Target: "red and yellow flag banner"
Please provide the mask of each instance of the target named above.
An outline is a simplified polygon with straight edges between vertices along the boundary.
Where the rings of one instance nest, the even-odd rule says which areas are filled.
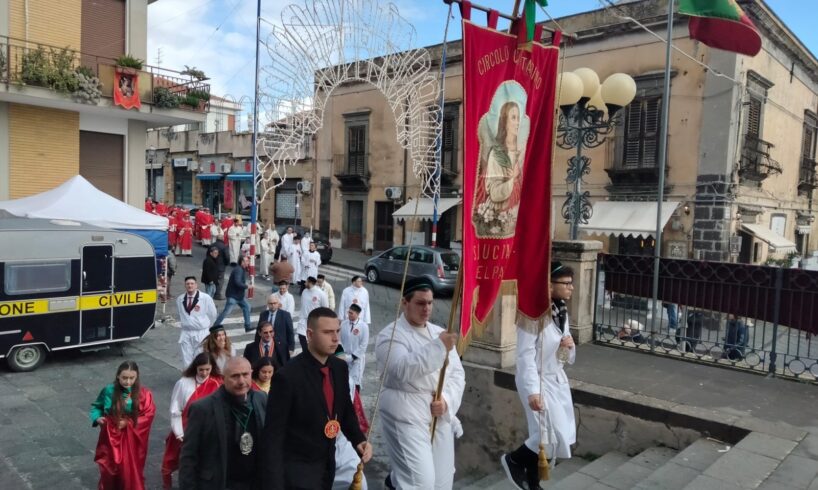
[[[751,56],[755,56],[761,49],[761,40],[760,33],[746,14],[734,0],[680,0],[679,7],[679,12],[691,17],[689,21],[689,29],[690,37],[714,48],[730,51]]]
[[[506,291],[516,291],[518,311],[526,317],[539,318],[550,310],[547,280],[550,264],[551,168],[555,119],[554,114],[556,77],[558,68],[558,48],[537,43],[519,45],[517,36],[481,27],[463,20],[465,148],[464,154],[463,301],[461,313],[461,336],[467,342],[473,325],[479,326],[486,322],[503,284]]]
[[[138,82],[138,75],[136,71],[116,69],[113,90],[113,103],[126,109],[130,109],[134,108],[139,109],[141,105]]]

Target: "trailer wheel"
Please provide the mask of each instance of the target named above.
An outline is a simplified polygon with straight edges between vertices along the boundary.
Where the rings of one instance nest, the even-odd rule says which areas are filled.
[[[11,370],[18,372],[23,372],[32,371],[41,365],[45,359],[46,352],[43,346],[38,344],[25,345],[14,348],[8,357],[7,362]]]

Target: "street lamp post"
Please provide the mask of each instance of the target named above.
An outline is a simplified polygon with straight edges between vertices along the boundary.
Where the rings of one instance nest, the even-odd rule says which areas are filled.
[[[150,146],[148,151],[149,155],[149,174],[150,178],[149,187],[150,198],[154,201],[156,200],[155,195],[155,188],[154,169],[154,165],[156,153],[156,149],[154,146]]]
[[[633,100],[636,92],[636,85],[631,77],[623,73],[617,73],[610,76],[601,85],[598,75],[590,68],[581,68],[571,72],[561,73],[558,82],[559,105],[561,111],[557,133],[557,145],[564,149],[576,149],[576,155],[569,158],[566,179],[571,188],[566,194],[567,198],[562,207],[561,213],[566,222],[570,224],[570,240],[578,240],[579,224],[587,224],[593,213],[589,191],[582,191],[583,176],[590,173],[590,158],[582,154],[584,149],[596,148],[605,142],[606,138],[620,122],[619,111]]]

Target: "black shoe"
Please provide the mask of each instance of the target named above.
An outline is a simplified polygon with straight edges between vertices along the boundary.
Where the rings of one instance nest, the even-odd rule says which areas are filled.
[[[388,474],[386,478],[384,483],[385,487],[386,488],[390,490],[396,490],[396,488],[392,483],[391,478],[391,474]]]
[[[508,454],[504,454],[501,458],[501,464],[509,481],[519,490],[529,490],[529,484],[525,468],[524,466],[514,461]]]

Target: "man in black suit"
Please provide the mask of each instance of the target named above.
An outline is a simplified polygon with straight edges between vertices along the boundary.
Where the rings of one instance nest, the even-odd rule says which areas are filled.
[[[270,294],[267,299],[267,310],[261,313],[259,317],[258,326],[265,322],[269,322],[273,324],[274,332],[274,340],[276,348],[276,353],[282,366],[289,361],[292,356],[295,347],[294,330],[292,319],[290,313],[282,309],[280,298],[275,294]]]
[[[187,490],[255,490],[261,488],[260,475],[262,471],[261,446],[267,399],[263,393],[251,390],[251,370],[249,362],[241,357],[233,357],[227,361],[224,371],[224,385],[212,394],[191,404],[188,413],[188,419],[180,459],[180,488]]]
[[[275,364],[274,368],[277,369],[283,365],[281,350],[277,348],[273,327],[269,321],[260,322],[254,341],[246,345],[242,356],[250,362],[251,366],[255,366],[257,361],[264,357],[271,358]]]
[[[365,464],[372,456],[371,446],[360,429],[350,396],[348,369],[345,362],[333,356],[339,346],[340,324],[336,314],[330,308],[318,307],[310,313],[307,320],[308,350],[295,357],[291,362],[274,374],[270,391],[275,397],[268,410],[263,435],[263,487],[272,489],[305,490],[331,489],[335,473],[335,438],[340,430],[356,449]]]

